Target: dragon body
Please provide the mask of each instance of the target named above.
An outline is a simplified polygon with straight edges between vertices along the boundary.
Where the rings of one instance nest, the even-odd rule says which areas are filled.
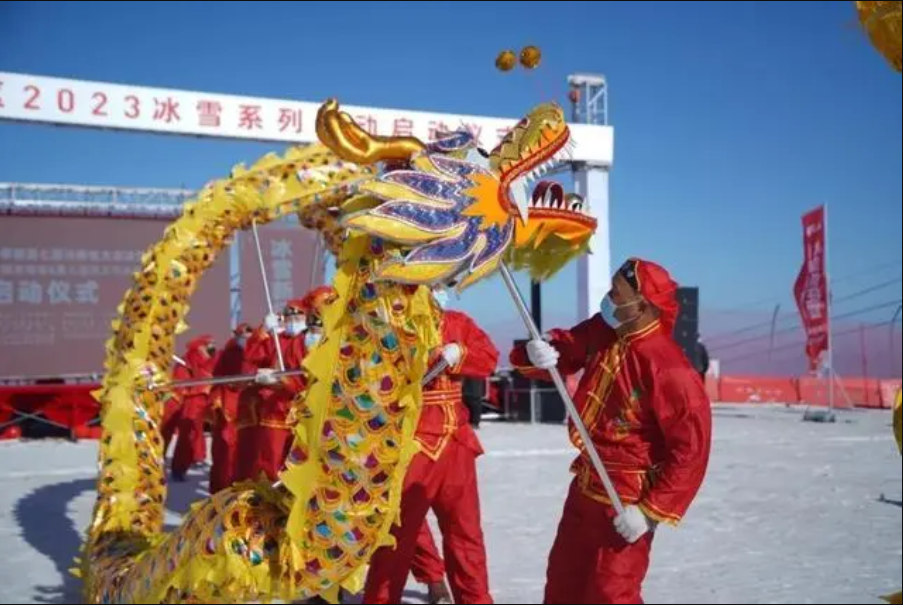
[[[210,183],[146,253],[120,308],[107,349],[104,384],[95,395],[101,404],[102,424],[96,504],[77,570],[84,580],[84,597],[88,603],[215,603],[302,599],[318,595],[334,600],[340,587],[357,590],[371,553],[390,542],[390,528],[397,521],[404,475],[416,448],[413,436],[420,412],[421,384],[431,354],[441,343],[437,311],[430,298],[429,287],[442,282],[462,289],[489,275],[504,261],[544,278],[585,250],[596,222],[582,212],[581,201],[548,192],[530,201],[527,187],[568,148],[569,133],[559,106],[542,104],[525,117],[490,154],[481,153],[468,133],[453,133],[428,146],[415,139],[369,136],[331,101],[322,106],[316,125],[321,144],[264,157],[249,169],[238,166],[228,178]],[[166,382],[176,334],[185,329],[193,289],[237,231],[295,214],[303,226],[318,231],[336,257],[335,298],[323,312],[324,338],[303,362],[311,380],[293,402],[294,443],[277,485],[250,483],[236,485],[194,505],[174,532],[164,532],[166,488],[163,443],[160,430],[164,394],[147,388],[149,381]]]

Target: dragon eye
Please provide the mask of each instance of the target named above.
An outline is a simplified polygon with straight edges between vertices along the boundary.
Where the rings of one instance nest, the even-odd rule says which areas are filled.
[[[484,158],[488,158],[490,157],[490,153],[482,147],[478,147],[477,150]]]
[[[565,201],[566,207],[570,210],[576,212],[582,212],[585,205],[583,197],[577,194],[571,193],[566,196]]]

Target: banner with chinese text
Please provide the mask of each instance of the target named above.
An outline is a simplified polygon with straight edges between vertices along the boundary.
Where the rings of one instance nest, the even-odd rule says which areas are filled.
[[[815,371],[819,368],[829,347],[830,319],[828,315],[828,288],[825,263],[825,212],[823,206],[804,215],[802,219],[804,251],[804,262],[794,286],[794,294],[806,335],[806,352],[810,362],[810,370]]]
[[[315,122],[320,103],[280,99],[256,98],[227,94],[155,88],[126,84],[86,81],[0,71],[0,119],[112,129],[261,141],[276,141],[294,143],[311,143],[317,141]],[[416,137],[424,141],[435,140],[440,134],[463,127],[469,131],[483,148],[492,149],[519,120],[513,119],[355,106],[342,104],[342,108],[365,130],[371,134]],[[606,166],[613,164],[614,132],[608,125],[570,124],[571,136],[576,146],[573,157],[577,161]]]
[[[104,346],[112,331],[110,324],[146,249],[160,238],[166,225],[158,220],[121,220],[105,218],[61,218],[4,216],[0,223],[0,376],[35,376],[101,372],[103,368]],[[229,332],[229,276],[228,257],[225,253],[202,278],[192,299],[189,318],[190,331],[178,338],[179,347],[194,334],[211,333],[222,344]]]

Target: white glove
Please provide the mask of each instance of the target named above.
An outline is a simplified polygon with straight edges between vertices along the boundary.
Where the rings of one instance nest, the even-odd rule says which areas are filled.
[[[444,346],[441,355],[449,367],[456,367],[461,360],[463,352],[460,346],[455,343],[451,343]]]
[[[557,366],[560,355],[558,351],[549,343],[543,340],[530,340],[526,346],[526,351],[531,364],[535,367],[540,369],[547,370]]]
[[[277,371],[273,369],[258,369],[255,379],[255,382],[260,385],[272,386],[279,383],[279,378],[273,374]]]
[[[270,313],[265,316],[264,321],[264,325],[267,331],[268,332],[272,332],[280,327],[280,322],[278,316],[272,313]]]
[[[629,544],[633,544],[640,540],[644,535],[654,530],[655,524],[636,506],[627,506],[623,515],[617,516],[614,520],[615,529]]]

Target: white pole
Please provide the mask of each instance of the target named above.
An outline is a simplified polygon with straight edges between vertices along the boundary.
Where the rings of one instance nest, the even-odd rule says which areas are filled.
[[[552,367],[548,371],[565,405],[567,411],[583,443],[585,449],[594,467],[600,478],[607,495],[618,515],[624,515],[624,507],[585,425],[582,420],[568,391],[562,376],[556,367]],[[533,340],[542,340],[542,335],[535,323],[531,314],[518,289],[514,277],[503,260],[499,265],[499,271],[512,298]]]
[[[252,229],[255,242],[261,273],[268,308],[270,315],[274,315],[273,304],[268,284],[268,280],[258,232],[256,220],[252,220]],[[280,371],[284,372],[285,368],[278,331],[275,327],[272,331],[274,342],[274,347],[276,351]]]
[[[315,247],[312,260],[310,284],[310,290],[312,290],[319,285],[319,270],[324,263],[322,261],[322,257],[325,256],[322,237],[318,232],[315,239]]]
[[[829,414],[833,415],[835,407],[835,387],[836,377],[834,365],[833,333],[833,321],[832,314],[833,306],[832,301],[833,295],[830,276],[829,251],[830,248],[828,236],[828,206],[826,202],[823,207],[824,221],[824,251],[825,265],[823,269],[826,288],[826,299],[828,323],[828,347],[829,389]]]

